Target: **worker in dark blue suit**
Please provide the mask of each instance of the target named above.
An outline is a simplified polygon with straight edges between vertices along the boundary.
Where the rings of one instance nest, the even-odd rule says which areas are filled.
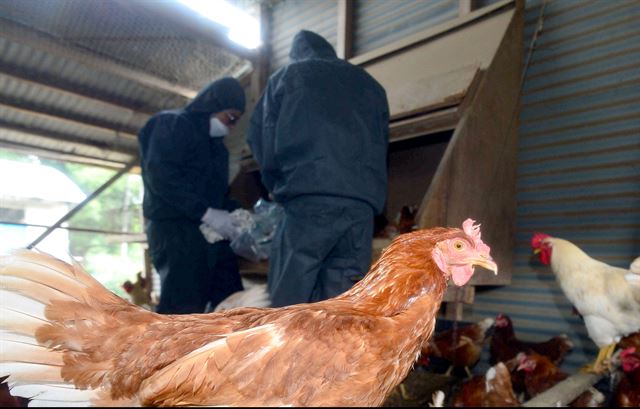
[[[183,109],[162,111],[150,118],[138,135],[144,190],[143,209],[151,259],[161,278],[161,293],[156,312],[168,314],[203,313],[208,303],[213,307],[230,294],[243,289],[235,255],[228,244],[236,231],[234,220],[228,213],[238,207],[238,203],[228,197],[229,180],[228,151],[223,142],[223,138],[235,124],[245,110],[245,97],[243,87],[234,78],[223,78],[208,85]],[[201,223],[206,223],[225,239],[211,244],[204,237],[199,228]]]
[[[275,200],[284,206],[284,217],[276,230],[269,262],[268,289],[273,307],[320,300],[335,296],[347,290],[368,271],[370,265],[374,215],[382,211],[386,199],[387,187],[386,158],[387,154],[389,110],[385,89],[363,69],[338,58],[331,44],[318,34],[304,30],[295,35],[289,56],[291,62],[271,76],[251,118],[247,141],[260,168],[263,183]]]

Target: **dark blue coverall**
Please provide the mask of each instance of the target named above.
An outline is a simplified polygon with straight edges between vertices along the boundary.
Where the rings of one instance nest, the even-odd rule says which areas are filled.
[[[374,214],[382,212],[387,192],[386,158],[387,154],[389,110],[385,89],[363,69],[338,58],[332,46],[324,38],[310,31],[301,31],[295,36],[289,56],[291,62],[271,76],[251,118],[247,141],[260,168],[263,184],[284,208],[284,217],[276,230],[269,262],[268,287],[273,307],[321,300],[335,296],[347,290],[368,271],[370,265]]]
[[[183,109],[163,111],[156,114],[147,122],[138,135],[144,190],[143,209],[151,259],[161,278],[161,297],[156,312],[166,314],[203,313],[208,302],[214,307],[230,294],[243,289],[235,256],[226,240],[211,244],[206,241],[199,229],[202,217],[209,207],[218,209],[233,210],[240,206],[228,197],[228,151],[221,138],[209,137],[209,122],[211,114],[227,109],[236,109],[243,112],[245,104],[244,90],[234,78],[224,78],[213,82],[204,89]]]

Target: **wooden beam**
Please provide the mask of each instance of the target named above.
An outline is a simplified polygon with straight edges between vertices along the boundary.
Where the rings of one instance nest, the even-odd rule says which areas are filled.
[[[141,84],[150,88],[179,95],[190,99],[194,97],[198,91],[150,74],[146,72],[128,67],[113,60],[80,48],[71,43],[28,27],[4,17],[0,17],[0,36],[10,41],[25,45],[29,47],[43,51],[63,59],[75,61],[99,72],[105,72]]]
[[[432,112],[426,115],[422,115],[417,117],[396,121],[390,123],[390,131],[389,142],[395,142],[425,135],[448,130],[454,129],[460,117],[458,107],[452,107]]]
[[[137,154],[137,147],[132,143],[129,147],[120,145],[120,146],[114,144],[107,141],[97,141],[61,132],[41,129],[21,124],[16,124],[0,118],[0,129],[6,129],[12,131],[28,134],[51,139],[58,143],[65,142],[83,145],[101,150],[127,154]],[[3,138],[4,142],[10,140]],[[65,152],[64,150],[60,150],[60,152]]]
[[[75,122],[87,126],[95,127],[125,135],[131,134],[134,138],[139,129],[127,124],[116,123],[110,120],[106,120],[81,113],[68,111],[55,106],[46,106],[19,98],[4,95],[0,95],[0,105],[4,105],[14,109],[47,117],[52,117],[61,120]]]
[[[108,159],[101,157],[72,152],[70,153],[22,142],[1,140],[0,147],[6,149],[27,154],[32,154],[44,158],[65,162],[70,162],[101,167],[111,169],[119,169],[135,155],[122,156],[122,160]],[[139,169],[134,169],[131,173],[140,173]]]
[[[114,175],[105,182],[87,197],[59,219],[54,224],[50,226],[39,236],[26,247],[27,249],[31,249],[43,240],[53,231],[61,226],[64,222],[72,217],[86,205],[115,182],[122,176],[130,171],[135,166],[139,164],[139,159],[137,156],[128,163]]]
[[[353,53],[353,13],[354,7],[353,0],[338,0],[337,32],[337,57],[344,59],[348,59],[352,57]]]
[[[64,226],[57,227],[64,230],[79,232],[104,234],[107,235],[130,236],[134,236],[139,237],[140,233],[134,232],[111,231],[109,230],[86,228]],[[20,226],[33,227],[47,228],[50,227],[46,225],[27,223],[18,222],[12,221],[8,221],[0,220],[0,224],[7,224]]]
[[[48,73],[22,67],[4,62],[0,62],[0,73],[33,83],[42,85],[72,94],[78,95],[84,98],[90,98],[105,103],[117,106],[121,108],[132,110],[141,113],[151,115],[160,110],[156,107],[146,105],[146,102],[133,100],[126,98],[122,98],[84,85],[80,85],[70,80],[58,77]]]
[[[251,74],[250,101],[248,109],[252,110],[253,109],[267,83],[269,76],[269,47],[261,47],[258,51],[257,56],[253,62],[253,70]],[[260,7],[260,11],[259,15],[261,30],[261,36],[264,40],[268,39],[271,28],[269,24],[269,12],[264,2]]]
[[[524,407],[551,407],[566,406],[589,388],[603,378],[603,374],[582,373],[578,373],[558,383],[551,388],[541,393],[522,405]]]
[[[38,107],[31,104],[24,104],[14,100],[9,99],[9,101],[14,103],[11,105],[4,105],[3,103],[7,98],[0,96],[0,108],[6,107],[9,110],[20,113],[43,122],[62,123],[75,128],[84,127],[88,131],[86,128],[95,128],[95,130],[104,134],[109,134],[109,139],[117,140],[121,138],[132,141],[137,141],[136,130],[131,133],[120,131],[115,129],[98,126],[55,115],[55,109],[40,109],[44,112],[38,112]],[[66,114],[67,117],[75,115],[70,114]],[[25,105],[24,108],[17,105]]]
[[[93,94],[83,95],[62,88],[55,84],[49,85],[43,82],[36,82],[37,78],[28,78],[28,73],[21,76],[16,76],[6,73],[0,72],[0,81],[4,81],[7,86],[17,85],[26,87],[25,93],[27,94],[32,91],[38,91],[39,95],[46,94],[52,94],[50,98],[54,100],[66,98],[70,98],[78,101],[79,105],[84,106],[88,104],[94,105],[96,111],[116,111],[120,117],[126,118],[129,123],[134,123],[144,124],[149,118],[152,113],[157,112],[152,110],[144,111],[139,110],[129,107],[96,98]],[[128,126],[119,123],[117,126],[110,128],[114,129]],[[141,104],[138,103],[131,103],[137,107]],[[7,97],[8,100],[13,97]]]

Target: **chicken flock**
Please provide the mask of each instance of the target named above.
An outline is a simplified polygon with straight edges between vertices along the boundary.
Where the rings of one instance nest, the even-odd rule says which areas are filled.
[[[410,232],[396,237],[362,280],[344,294],[321,302],[277,308],[242,307],[205,314],[159,315],[130,303],[110,293],[78,265],[71,265],[39,252],[20,250],[0,257],[0,383],[35,406],[183,406],[200,405],[253,406],[381,406],[402,384],[412,370],[433,370],[435,360],[445,362],[444,375],[463,379],[446,396],[438,390],[429,406],[519,406],[570,376],[559,368],[574,346],[565,334],[540,342],[526,342],[516,337],[513,321],[505,314],[434,333],[437,313],[448,283],[463,286],[473,277],[475,265],[497,272],[497,268],[475,222],[468,218],[459,229],[438,227]],[[618,406],[640,406],[640,273],[635,262],[629,270],[614,268],[591,258],[570,242],[537,233],[532,240],[532,248],[553,271],[565,293],[583,319],[590,337],[602,348],[597,360],[585,370],[595,372],[620,370],[610,402]],[[602,406],[606,398],[597,388],[590,388],[571,402],[569,406]],[[606,296],[599,298],[587,284],[577,293],[571,280],[584,281],[587,274],[601,281],[597,289]],[[491,367],[483,374],[474,376],[471,371],[487,347]]]

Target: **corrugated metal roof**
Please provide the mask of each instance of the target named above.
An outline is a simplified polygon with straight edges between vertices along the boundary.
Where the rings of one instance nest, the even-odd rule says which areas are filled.
[[[470,319],[489,316],[504,312],[512,317],[517,334],[525,339],[540,340],[565,332],[578,346],[567,358],[564,369],[572,371],[594,358],[598,348],[588,337],[582,320],[572,313],[572,308],[549,269],[532,260],[529,242],[533,232],[540,231],[570,240],[594,258],[619,267],[626,267],[640,252],[640,29],[637,23],[640,16],[640,1],[559,1],[546,3],[542,31],[538,39],[524,87],[519,138],[517,244],[512,285],[486,291],[479,289]],[[542,0],[527,1],[525,32],[526,46],[530,43],[540,13]]]
[[[243,53],[236,55],[218,26],[197,16],[175,1],[163,2],[145,2],[49,0],[37,1],[5,0],[0,3],[0,146],[52,155],[64,154],[64,158],[96,162],[117,161],[111,165],[130,161],[138,153],[135,135],[152,113],[164,109],[184,106],[197,91],[213,80],[228,75],[242,75],[251,65]]]

